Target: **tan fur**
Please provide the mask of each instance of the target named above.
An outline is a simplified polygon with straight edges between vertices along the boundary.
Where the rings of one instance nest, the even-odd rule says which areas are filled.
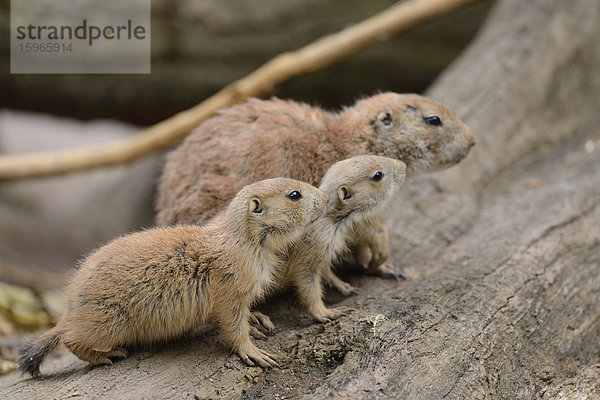
[[[159,184],[157,204],[157,223],[163,225],[179,223],[200,224],[217,214],[242,186],[255,180],[279,176],[297,179],[316,185],[329,167],[336,162],[358,154],[371,154],[385,156],[405,162],[409,172],[439,170],[456,164],[467,155],[475,140],[470,130],[443,104],[418,95],[410,94],[382,93],[362,100],[338,113],[331,113],[316,107],[275,98],[266,101],[253,99],[223,110],[216,116],[204,122],[174,151],[169,155]],[[442,126],[434,126],[426,123],[425,118],[435,116],[441,118]],[[375,240],[375,245],[382,247],[386,245]],[[373,249],[372,253],[379,253],[381,249]]]
[[[119,238],[93,252],[75,273],[66,290],[66,310],[53,332],[77,357],[95,364],[111,364],[110,357],[126,357],[126,347],[163,341],[188,333],[207,321],[216,321],[226,342],[246,363],[253,365],[251,359],[263,366],[277,365],[272,356],[256,347],[249,338],[249,307],[269,290],[290,244],[299,239],[308,225],[322,215],[327,202],[327,195],[308,184],[283,177],[254,183],[241,189],[226,210],[204,227],[184,226],[151,229]],[[303,197],[295,202],[287,196],[292,191],[299,191]],[[35,368],[29,366],[26,370],[35,374]],[[29,356],[40,355],[31,350]],[[21,362],[27,362],[27,352]]]
[[[362,224],[356,227],[352,233],[348,245],[356,260],[356,263],[361,266],[367,271],[371,271],[386,261],[390,255],[389,238],[387,231],[379,218],[369,218]]]
[[[309,229],[303,238],[299,240],[291,252],[287,265],[276,279],[279,286],[284,287],[290,284],[297,288],[300,300],[312,317],[322,322],[337,318],[345,312],[348,308],[329,309],[323,304],[321,279],[328,277],[335,260],[345,252],[349,234],[354,234],[365,221],[379,213],[392,198],[404,181],[406,166],[400,161],[381,156],[362,155],[335,163],[326,173],[319,188],[329,196],[329,201],[325,215],[317,220]],[[376,182],[373,178],[377,172],[383,173],[382,179]],[[353,289],[349,284],[339,281]]]
[[[390,277],[403,277],[402,272],[387,263],[390,254],[389,235],[387,230],[379,218],[374,217],[367,220],[355,229],[348,242],[348,246],[356,264],[363,267],[366,273],[383,275],[387,272]],[[345,294],[348,295],[335,284],[332,285]]]

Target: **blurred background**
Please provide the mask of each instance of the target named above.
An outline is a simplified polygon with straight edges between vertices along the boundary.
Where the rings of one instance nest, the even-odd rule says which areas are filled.
[[[377,13],[394,4],[391,0],[362,1],[358,0],[259,0],[248,2],[237,0],[152,0],[152,74],[145,75],[9,75],[9,2],[4,0],[0,9],[1,48],[2,52],[0,86],[0,107],[41,112],[84,119],[111,118],[142,125],[155,123],[197,103],[232,81],[242,77],[279,53],[298,48],[322,36],[339,30]],[[348,103],[362,94],[370,94],[377,90],[394,90],[402,92],[421,92],[474,36],[493,2],[489,0],[479,0],[457,11],[376,44],[332,67],[294,79],[276,88],[272,94],[332,107]]]
[[[104,143],[137,133],[141,127],[151,125],[200,102],[229,83],[244,76],[279,53],[296,49],[326,34],[337,31],[371,16],[396,2],[388,0],[258,0],[251,2],[236,0],[152,0],[152,73],[144,75],[109,74],[35,75],[10,74],[9,39],[10,10],[8,0],[0,3],[0,111],[0,152],[5,154],[66,148]],[[53,309],[52,301],[38,294],[62,284],[65,271],[73,267],[78,259],[102,243],[118,235],[152,225],[155,184],[161,168],[162,155],[156,155],[127,166],[57,177],[0,184],[0,280],[15,287],[30,287],[35,291],[20,294],[31,297],[32,312],[11,310],[7,286],[0,286],[0,335],[15,329],[7,320],[24,327],[44,322],[43,312]],[[381,91],[422,92],[476,35],[493,3],[489,0],[479,0],[458,10],[378,43],[331,67],[293,79],[275,88],[270,95],[298,100],[331,109],[350,104],[357,98]]]

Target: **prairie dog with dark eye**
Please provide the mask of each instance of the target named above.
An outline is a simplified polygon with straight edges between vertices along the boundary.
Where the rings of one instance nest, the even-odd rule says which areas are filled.
[[[78,357],[93,364],[112,364],[111,358],[127,357],[127,347],[166,341],[186,334],[208,321],[215,321],[224,340],[248,365],[277,366],[273,356],[255,346],[249,336],[249,307],[268,292],[281,266],[281,257],[293,242],[299,239],[309,225],[322,215],[328,200],[326,194],[309,184],[285,178],[277,178],[257,182],[242,188],[223,213],[204,226],[181,226],[151,229],[121,237],[98,249],[85,259],[66,288],[66,310],[56,326],[26,345],[18,362],[20,371],[38,375],[41,362],[47,353],[61,342]]]
[[[339,112],[330,112],[306,104],[274,98],[270,100],[250,99],[238,105],[219,111],[218,115],[203,122],[168,156],[158,188],[157,223],[164,225],[179,223],[200,224],[219,212],[240,187],[255,180],[278,176],[285,176],[317,185],[328,168],[334,163],[359,154],[370,154],[384,156],[403,161],[409,172],[441,170],[453,166],[466,157],[476,140],[470,129],[443,104],[419,95],[387,92],[364,98]],[[393,277],[394,271],[383,267],[379,274]],[[375,240],[372,245],[388,245]],[[372,249],[371,254],[380,253],[381,249]]]
[[[367,155],[361,155],[335,163],[328,170],[323,178],[319,188],[329,196],[329,201],[324,215],[311,225],[302,239],[296,242],[291,252],[286,266],[276,278],[278,286],[283,287],[290,284],[296,287],[301,302],[311,316],[322,323],[337,318],[350,309],[344,307],[330,309],[325,306],[322,299],[322,279],[332,276],[351,290],[355,289],[334,275],[331,270],[334,261],[340,257],[346,249],[349,235],[353,233],[357,226],[370,217],[377,216],[392,198],[404,181],[406,168],[403,162],[386,157]]]

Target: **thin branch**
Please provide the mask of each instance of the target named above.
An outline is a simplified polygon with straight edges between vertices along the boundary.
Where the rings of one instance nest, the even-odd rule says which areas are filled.
[[[248,97],[259,96],[269,92],[275,85],[285,81],[292,77],[323,68],[354,53],[379,40],[384,40],[391,35],[457,8],[474,0],[409,0],[395,5],[374,16],[335,34],[326,36],[296,51],[280,54],[247,76],[229,85],[203,102],[153,126],[132,137],[102,146],[52,152],[45,152],[0,156],[0,181],[7,181],[63,174],[103,167],[128,163],[146,155],[162,150],[188,134],[190,130],[222,108],[233,105]]]

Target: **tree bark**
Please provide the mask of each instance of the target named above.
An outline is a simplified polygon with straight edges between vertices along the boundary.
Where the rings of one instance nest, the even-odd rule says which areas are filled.
[[[277,332],[259,345],[278,356],[284,370],[248,368],[219,344],[215,329],[207,329],[190,338],[150,351],[140,352],[110,367],[92,368],[64,352],[42,366],[46,379],[25,380],[13,374],[0,379],[1,398],[66,397],[147,398],[301,398],[456,398],[586,398],[600,395],[600,127],[600,47],[596,44],[600,31],[600,9],[594,1],[540,1],[500,0],[477,40],[429,91],[429,95],[450,105],[474,130],[479,141],[466,161],[451,170],[407,181],[404,196],[390,208],[388,223],[394,252],[392,261],[405,269],[411,279],[402,283],[355,275],[348,277],[362,292],[342,302],[357,309],[350,315],[327,325],[313,324],[288,297],[272,299],[263,307],[277,326]],[[341,298],[328,293],[330,302]]]

